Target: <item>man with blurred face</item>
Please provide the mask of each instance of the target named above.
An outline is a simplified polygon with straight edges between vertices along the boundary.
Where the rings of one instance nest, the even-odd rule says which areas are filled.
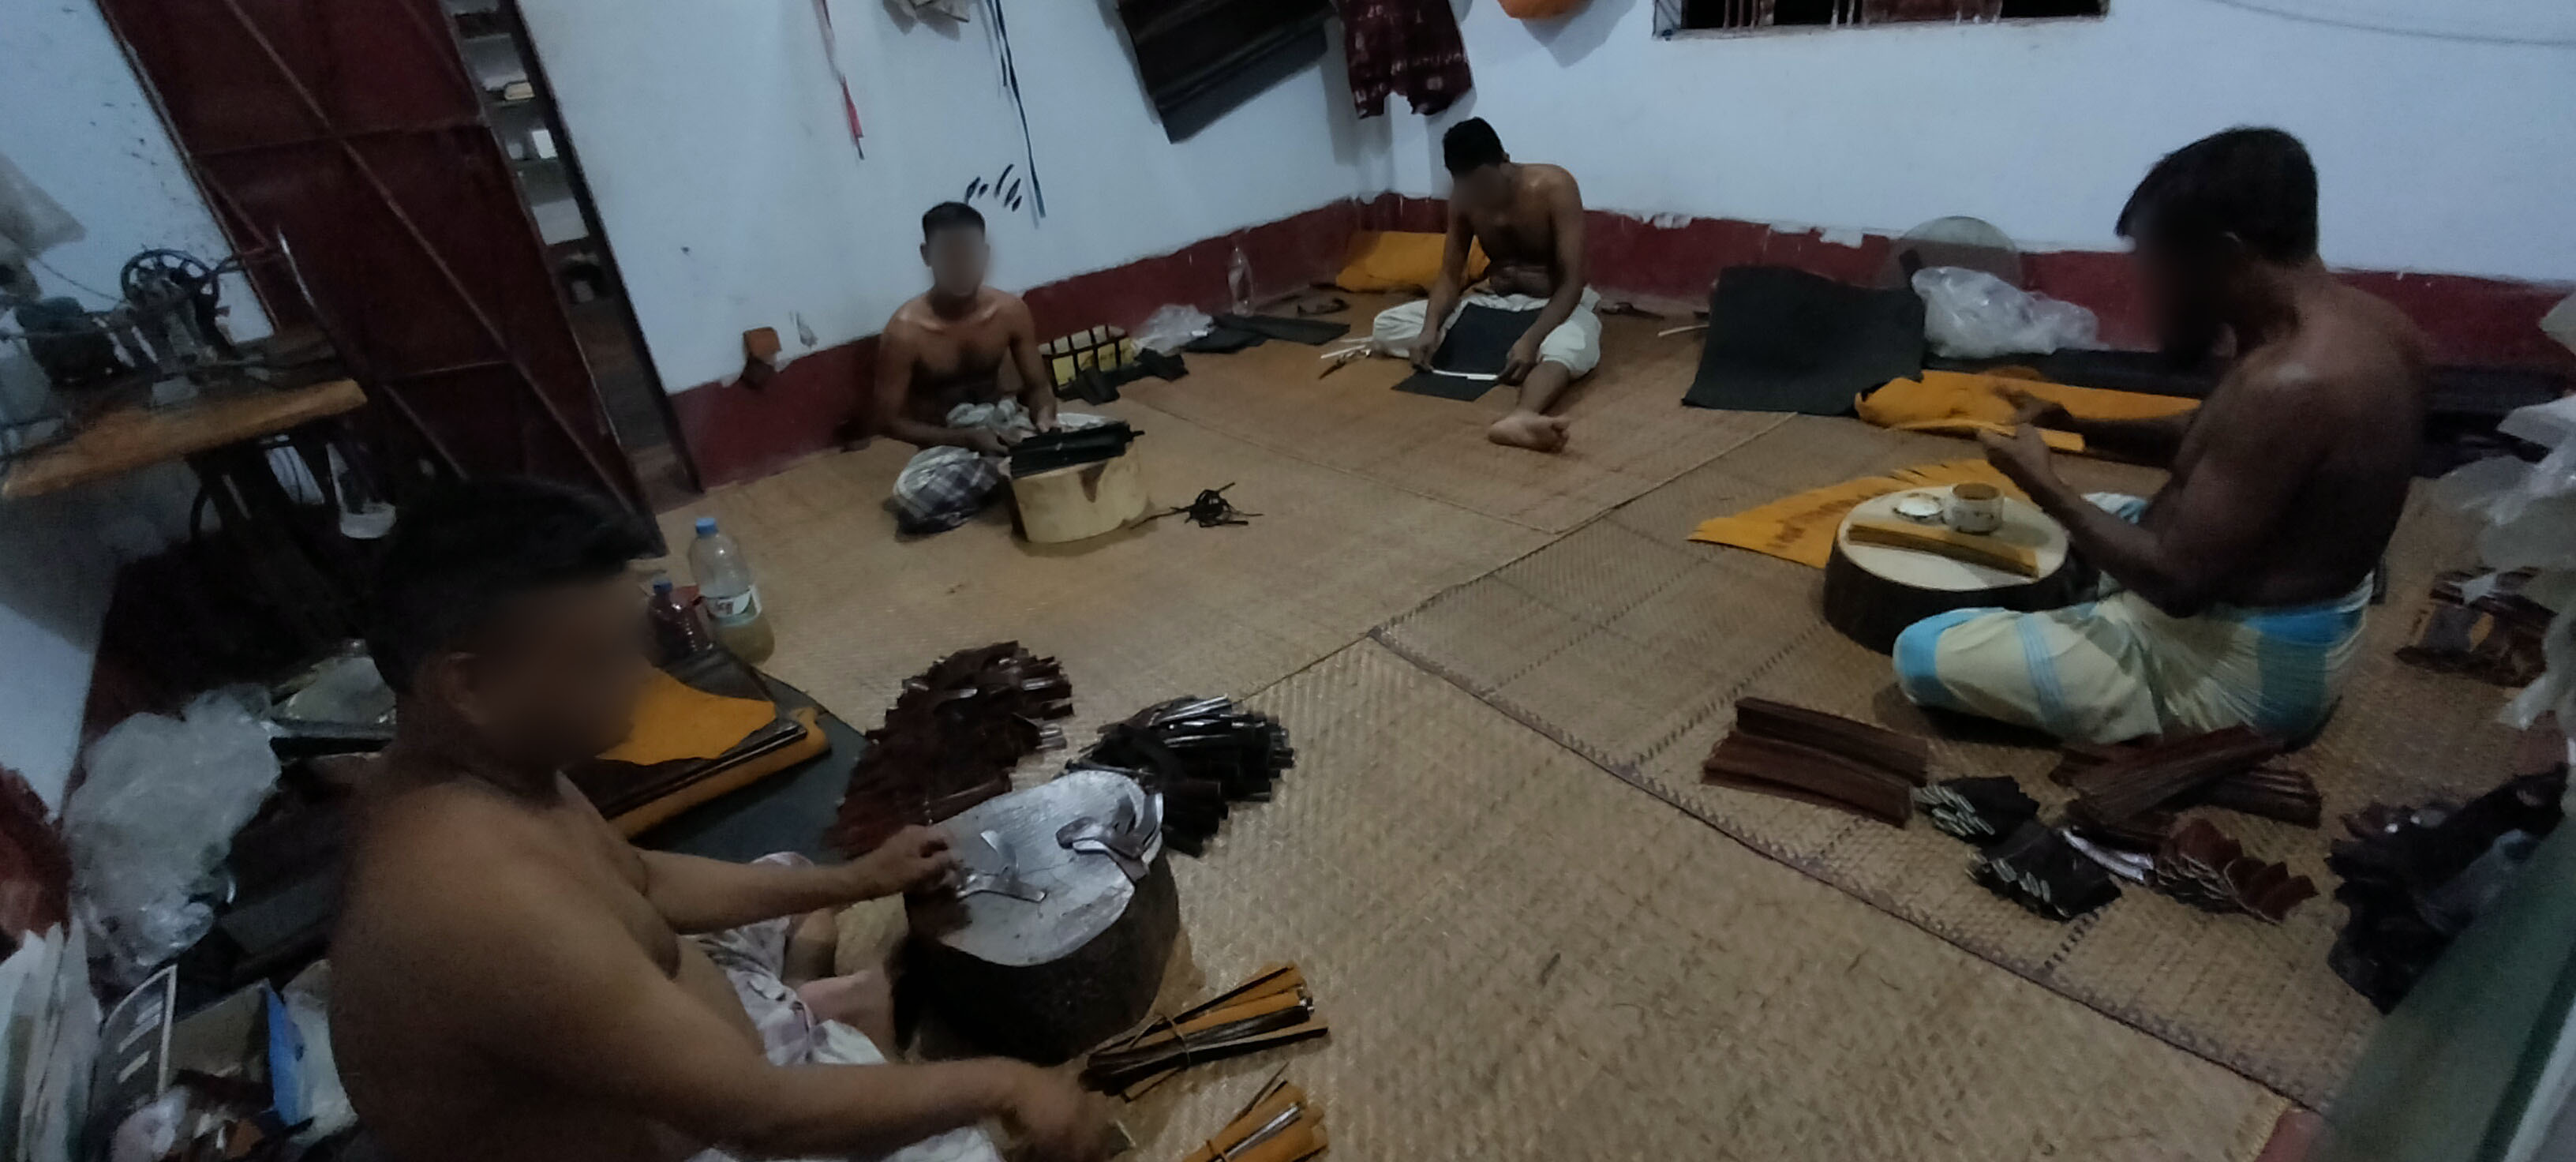
[[[2029,613],[1969,609],[1926,619],[1899,636],[1894,661],[1901,687],[1916,702],[2034,726],[2067,738],[2100,743],[2245,725],[2294,743],[2315,734],[2333,709],[2361,628],[2375,570],[2407,498],[2425,406],[2420,337],[2395,309],[2336,280],[2317,255],[2317,176],[2301,143],[2277,129],[2230,129],[2162,158],[2137,189],[2121,216],[2169,355],[2196,363],[2229,337],[2234,360],[2202,407],[2184,415],[2145,421],[2085,421],[2027,399],[2016,435],[1984,437],[1989,459],[2067,529],[2073,548],[2105,575],[2104,593],[2072,608]],[[2076,492],[2060,478],[2033,424],[2082,434],[2093,447],[2171,471],[2153,499]]]
[[[1594,310],[1598,298],[1585,282],[1583,204],[1575,178],[1560,166],[1512,161],[1489,123],[1473,117],[1450,128],[1443,137],[1444,159],[1453,179],[1442,267],[1426,302],[1403,303],[1378,315],[1372,333],[1382,352],[1403,354],[1427,370],[1450,326],[1467,305],[1537,314],[1508,353],[1498,381],[1519,388],[1515,410],[1489,427],[1488,438],[1499,444],[1555,453],[1566,445],[1566,419],[1549,415],[1573,381],[1592,371],[1599,361],[1600,324]],[[1467,294],[1464,279],[1471,243],[1479,243],[1492,262],[1481,289]]]
[[[891,1010],[882,972],[832,978],[830,910],[859,900],[944,887],[957,868],[942,832],[912,827],[854,864],[825,868],[788,856],[739,865],[631,847],[559,772],[623,740],[647,669],[640,592],[626,569],[653,544],[624,514],[556,486],[497,479],[408,506],[381,559],[370,652],[398,699],[397,735],[366,781],[332,959],[331,1033],[338,1066],[360,1120],[395,1162],[725,1161],[735,1157],[893,1157],[909,1162],[974,1162],[997,1157],[976,1123],[999,1117],[1048,1159],[1093,1159],[1104,1123],[1068,1082],[1019,1063],[986,1059],[926,1065],[891,1064]]]
[[[890,502],[902,531],[919,535],[957,527],[987,505],[1007,479],[1006,460],[1010,446],[1031,433],[1102,423],[1098,417],[1059,413],[1030,312],[1020,297],[984,285],[990,254],[982,214],[962,202],[936,205],[923,216],[922,257],[932,273],[933,288],[898,308],[880,337],[875,392],[877,430],[921,448],[901,473]],[[1003,390],[1005,373],[1016,380],[1016,396]]]

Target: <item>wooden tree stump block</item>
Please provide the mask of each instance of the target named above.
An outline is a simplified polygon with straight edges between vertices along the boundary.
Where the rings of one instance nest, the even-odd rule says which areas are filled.
[[[1178,893],[1159,837],[1150,849],[1145,877],[1133,883],[1110,857],[1063,848],[1057,833],[1080,817],[1109,821],[1123,802],[1142,812],[1146,793],[1132,780],[1110,771],[1077,768],[1056,780],[980,803],[944,823],[971,870],[996,866],[1005,852],[1023,883],[1046,893],[1036,902],[996,893],[908,901],[916,975],[940,1020],[991,1051],[1047,1064],[1071,1058],[1148,1016],[1179,931]]]
[[[1826,622],[1864,646],[1885,654],[1905,628],[1924,618],[1958,609],[1988,607],[2030,611],[2066,606],[2079,598],[2087,570],[2071,555],[2064,528],[2029,502],[2010,496],[2002,497],[2003,522],[1991,538],[2036,556],[2036,577],[1928,552],[1854,540],[1852,522],[1907,522],[1898,505],[1910,498],[1932,496],[1946,511],[1949,488],[1935,487],[1882,495],[1855,506],[1840,526],[1826,569],[1822,600]],[[1937,518],[1924,527],[1942,528]]]

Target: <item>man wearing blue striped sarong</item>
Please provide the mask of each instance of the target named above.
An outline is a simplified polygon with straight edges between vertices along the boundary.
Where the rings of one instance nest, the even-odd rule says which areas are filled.
[[[2170,356],[2206,357],[2222,334],[2232,337],[2236,359],[2199,410],[2169,419],[2086,422],[2028,400],[2015,436],[1984,436],[1988,458],[2066,528],[2074,550],[2100,570],[2104,586],[2087,602],[2048,611],[1961,610],[1925,619],[1900,634],[1893,656],[1900,689],[1915,703],[2028,725],[2073,740],[2102,743],[2247,725],[2293,742],[2314,735],[2334,708],[2363,624],[2373,574],[2405,503],[2425,409],[2420,338],[2393,308],[2338,281],[2317,256],[2315,171],[2297,139],[2274,129],[2232,129],[2160,160],[2120,216]],[[2077,492],[2059,477],[2034,425],[2082,434],[2092,448],[2168,468],[2171,476],[2152,499]]]

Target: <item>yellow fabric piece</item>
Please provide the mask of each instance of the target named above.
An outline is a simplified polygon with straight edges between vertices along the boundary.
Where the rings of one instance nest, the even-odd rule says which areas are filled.
[[[2014,435],[2016,428],[2006,423],[1961,418],[1914,421],[1889,426],[1899,429],[1972,438],[1980,432],[1991,432],[2007,436]],[[2038,430],[2045,444],[2052,450],[2080,455],[2087,448],[2083,437],[2078,434],[2042,428]]]
[[[631,733],[623,743],[599,756],[607,760],[645,766],[678,760],[716,758],[778,717],[777,707],[769,702],[715,695],[690,687],[657,668],[636,705]]]
[[[1893,492],[1971,482],[1989,483],[2013,496],[2027,499],[2024,493],[1984,459],[1963,459],[1899,469],[1889,475],[1865,477],[1790,496],[1737,514],[1703,521],[1690,536],[1690,540],[1748,549],[1820,569],[1828,563],[1839,524],[1850,510],[1866,500]]]
[[[2017,391],[2059,404],[2076,418],[2092,420],[2150,419],[2185,413],[2199,406],[2197,400],[2058,384],[2030,378],[2018,368],[1996,373],[1967,373],[1926,370],[1920,379],[1897,379],[1855,402],[1860,418],[1876,426],[1970,436],[1983,427],[1999,428],[2012,422],[2017,408],[2010,393]],[[2054,449],[2082,452],[2082,441],[2068,433],[2042,433]]]
[[[1354,238],[1346,265],[1333,281],[1339,289],[1356,292],[1426,291],[1438,276],[1445,246],[1445,235],[1437,233],[1360,231]],[[1472,243],[1463,278],[1466,285],[1482,278],[1488,263],[1479,243]]]

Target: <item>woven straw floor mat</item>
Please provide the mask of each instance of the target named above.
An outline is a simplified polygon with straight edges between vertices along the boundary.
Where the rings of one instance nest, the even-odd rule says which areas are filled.
[[[1365,359],[1319,380],[1321,348],[1274,341],[1232,356],[1187,356],[1191,374],[1174,382],[1143,380],[1124,389],[1127,398],[1274,450],[1357,474],[1397,489],[1538,529],[1561,532],[1713,458],[1783,420],[1779,415],[1691,409],[1678,403],[1699,355],[1697,335],[1656,337],[1666,320],[1614,315],[1603,320],[1606,357],[1595,373],[1573,387],[1560,411],[1572,422],[1569,448],[1553,458],[1493,445],[1483,432],[1510,408],[1516,388],[1498,388],[1471,404],[1391,390],[1412,368],[1398,359]],[[1352,339],[1365,338],[1376,309],[1401,300],[1359,295],[1352,310],[1333,316],[1353,324]]]
[[[1352,1159],[1905,1159],[1912,1160],[2249,1158],[2284,1103],[2256,1085],[2000,972],[1617,785],[1587,763],[1373,642],[1360,642],[1252,699],[1288,724],[1301,756],[1273,803],[1241,806],[1207,859],[1176,860],[1195,977],[1221,987],[1276,959],[1298,961],[1334,1031],[1326,1042],[1194,1069],[1123,1112],[1146,1158],[1176,1158],[1217,1128],[1278,1067],[1325,1102],[1334,1156]]]
[[[2329,900],[2312,901],[2277,928],[2241,916],[2211,917],[2141,889],[2071,925],[2038,920],[1976,886],[1965,875],[1970,849],[1922,824],[1901,831],[1831,810],[1699,783],[1698,763],[1731,726],[1736,698],[1762,695],[1929,735],[1940,730],[1895,694],[1886,659],[1852,644],[1821,622],[1821,572],[1752,553],[1682,540],[1696,521],[1862,473],[1958,456],[1963,441],[1874,429],[1853,421],[1800,417],[1479,581],[1442,595],[1379,631],[1380,640],[1612,772],[1747,844],[2028,978],[2313,1105],[2327,1103],[2376,1019],[2368,1005],[2329,972],[2324,959],[2343,911]],[[2391,551],[2391,603],[2375,611],[2352,687],[2325,736],[2295,759],[2324,790],[2328,821],[2371,801],[2482,791],[2509,752],[2512,736],[2490,722],[2502,696],[2494,687],[2402,667],[2392,657],[2435,570],[2463,558],[2465,541],[2418,495]],[[2043,777],[2054,756],[2037,738],[1997,731],[1949,736],[1935,748],[1937,775],[2010,774],[2051,805],[2065,797]],[[2213,817],[2254,851],[2331,885],[2322,863],[2329,835],[2219,811]],[[2069,469],[2079,487],[2147,491],[2157,474],[2082,461]]]
[[[1078,746],[1099,727],[1160,699],[1187,693],[1240,693],[1260,688],[1332,652],[1409,607],[1539,546],[1542,534],[1257,448],[1189,422],[1121,403],[1100,410],[1129,420],[1145,433],[1136,444],[1153,505],[1184,505],[1201,489],[1235,483],[1229,498],[1259,516],[1243,527],[1198,528],[1178,516],[1068,546],[1033,546],[1014,537],[1005,505],[960,528],[920,539],[900,540],[882,503],[911,448],[883,439],[857,452],[818,457],[771,478],[715,492],[662,520],[673,549],[685,549],[694,517],[713,514],[749,549],[779,644],[765,667],[862,729],[878,724],[904,679],[950,651],[1012,639],[1062,661],[1073,683],[1077,714],[1065,727]]]

